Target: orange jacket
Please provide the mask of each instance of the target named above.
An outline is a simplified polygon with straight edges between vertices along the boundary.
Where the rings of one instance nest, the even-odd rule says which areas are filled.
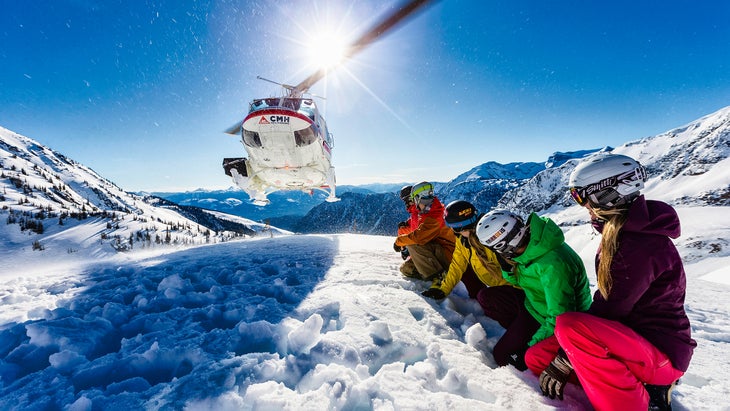
[[[416,205],[411,203],[410,205],[406,207],[406,210],[409,214],[409,219],[405,221],[407,221],[409,225],[406,227],[398,227],[398,235],[409,233],[417,228],[419,224],[419,211]]]
[[[399,246],[406,246],[416,244],[423,245],[436,240],[443,247],[445,255],[450,262],[455,246],[455,236],[452,230],[446,226],[443,217],[444,207],[437,198],[434,198],[431,206],[419,214],[419,223],[417,228],[411,232],[399,234],[394,243]]]

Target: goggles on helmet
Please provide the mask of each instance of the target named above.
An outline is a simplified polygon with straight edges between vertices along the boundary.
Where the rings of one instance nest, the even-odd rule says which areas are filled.
[[[411,197],[414,202],[418,203],[422,200],[429,200],[433,198],[433,185],[429,183],[421,183],[414,186],[411,192]]]
[[[523,240],[527,239],[528,226],[523,224],[515,224],[510,231],[505,234],[503,230],[501,234],[502,239],[489,247],[494,251],[509,259],[514,258],[517,253],[517,249],[523,244]]]
[[[461,221],[453,223],[446,222],[446,225],[450,228],[456,233],[472,228],[473,228],[477,221],[479,216],[475,214],[471,218]]]
[[[646,171],[643,165],[619,175],[608,177],[597,182],[583,187],[570,187],[569,189],[571,196],[579,205],[584,206],[590,201],[596,206],[604,205],[606,202],[605,196],[609,193],[601,194],[601,192],[607,189],[612,189],[609,197],[620,197],[620,194],[615,190],[622,184],[629,184],[636,181],[646,181],[647,177]],[[612,203],[615,198],[608,202]]]
[[[585,189],[582,187],[570,187],[569,191],[574,201],[578,204],[584,207],[587,202],[587,198],[585,196]]]

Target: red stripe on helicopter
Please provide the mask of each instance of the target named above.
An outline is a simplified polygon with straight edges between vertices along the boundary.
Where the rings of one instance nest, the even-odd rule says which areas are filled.
[[[303,120],[309,123],[309,124],[313,124],[313,120],[301,113],[289,110],[277,109],[263,109],[249,113],[243,122],[245,122],[252,118],[260,116],[267,116],[263,118],[271,116],[283,116],[294,117],[298,119]],[[267,124],[268,119],[265,121],[260,121],[259,124]]]

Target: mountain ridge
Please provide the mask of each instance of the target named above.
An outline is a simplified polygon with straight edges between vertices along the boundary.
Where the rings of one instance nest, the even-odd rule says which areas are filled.
[[[9,243],[16,241],[33,241],[33,249],[43,249],[52,245],[58,233],[77,224],[73,221],[103,221],[103,229],[92,231],[99,241],[97,246],[109,253],[131,250],[135,247],[153,248],[159,246],[202,244],[225,241],[238,237],[254,235],[263,226],[250,221],[246,222],[235,216],[212,215],[201,209],[183,208],[170,204],[159,198],[128,193],[90,168],[44,146],[32,139],[0,127],[0,212],[5,218],[6,224],[0,232],[0,236]],[[35,233],[37,237],[17,236],[14,227],[21,233]]]
[[[280,207],[267,208],[272,214],[257,221],[230,212],[245,202],[245,192],[224,190],[198,190],[182,193],[154,193],[142,195],[126,192],[90,169],[28,138],[0,127],[0,163],[2,167],[0,203],[8,221],[24,222],[23,231],[43,219],[42,225],[62,225],[64,218],[94,215],[109,220],[109,227],[103,235],[116,241],[115,249],[127,249],[134,237],[149,238],[150,231],[164,242],[190,244],[223,241],[243,235],[254,235],[264,230],[285,233],[282,229],[303,233],[324,233],[353,232],[393,236],[398,222],[408,217],[397,194],[404,183],[337,187],[341,202],[325,203],[323,195],[298,192],[273,193],[272,200],[281,195]],[[531,213],[559,214],[574,205],[566,190],[568,176],[580,159],[598,152],[610,152],[628,155],[638,160],[648,169],[649,177],[644,191],[651,197],[676,205],[699,206],[726,206],[730,205],[730,154],[730,106],[660,134],[631,141],[615,148],[607,147],[569,152],[555,152],[543,163],[531,162],[502,164],[492,161],[476,166],[447,182],[434,182],[436,193],[445,205],[454,200],[469,200],[482,212],[495,208],[507,208],[524,215]]]

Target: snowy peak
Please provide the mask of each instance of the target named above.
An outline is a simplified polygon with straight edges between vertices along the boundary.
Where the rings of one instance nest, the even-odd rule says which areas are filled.
[[[730,161],[730,106],[683,126],[658,135],[629,142],[614,149],[608,147],[600,151],[627,155],[637,160],[647,168],[649,178],[644,191],[649,197],[677,205],[730,205]],[[548,168],[534,176],[530,181],[506,194],[499,202],[498,206],[519,211],[526,216],[530,212],[557,212],[573,204],[567,191],[568,178],[580,159],[576,157],[566,161],[558,167]]]
[[[162,203],[154,197],[136,195],[126,192],[89,168],[24,136],[0,127],[0,213],[7,214],[6,225],[1,227],[0,236],[10,244],[23,244],[33,242],[33,250],[42,250],[54,244],[61,249],[76,249],[82,245],[64,240],[65,245],[60,246],[61,240],[70,236],[60,234],[79,225],[96,226],[101,228],[89,228],[89,236],[98,241],[89,243],[109,252],[122,251],[141,246],[153,247],[159,244],[179,245],[184,244],[198,244],[221,241],[241,235],[255,233],[248,226],[258,224],[235,216],[226,217],[221,213],[214,214],[190,207],[184,208],[168,202]],[[37,236],[18,235],[23,233],[33,233]]]
[[[730,162],[730,106],[683,126],[658,135],[631,142],[616,148],[615,153],[628,155],[640,161],[647,169],[649,176],[647,191],[654,197],[674,204],[717,205],[730,205],[730,199]]]
[[[4,195],[9,202],[29,202],[44,208],[58,208],[67,210],[71,213],[80,212],[116,211],[135,212],[138,208],[139,198],[127,193],[89,168],[65,157],[29,138],[22,136],[0,127],[0,165],[2,169],[3,183],[11,182],[10,187],[5,187]]]
[[[597,152],[609,152],[614,149],[608,146],[601,149],[588,150],[584,150],[568,152],[555,152],[550,156],[545,164],[545,168],[553,168],[558,167],[570,160],[582,158],[590,154]]]
[[[453,179],[449,184],[457,184],[468,181],[490,179],[500,179],[521,180],[530,178],[546,167],[542,164],[529,162],[518,162],[503,164],[491,161],[475,167]]]

